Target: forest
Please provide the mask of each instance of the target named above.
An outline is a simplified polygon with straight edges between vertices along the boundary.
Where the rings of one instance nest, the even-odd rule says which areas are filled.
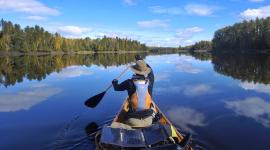
[[[2,19],[0,23],[0,51],[8,52],[12,51],[21,52],[54,52],[65,51],[63,52],[90,51],[96,52],[101,51],[147,51],[148,49],[145,44],[141,44],[141,43],[135,40],[117,38],[112,38],[104,36],[103,38],[91,39],[89,37],[78,39],[65,38],[58,33],[53,34],[45,30],[41,27],[37,25],[33,27],[27,26],[23,28],[18,24],[14,24],[10,21],[6,21]]]
[[[183,47],[179,46],[179,48],[177,49],[182,50],[196,51],[198,50],[208,50],[206,51],[212,50],[212,42],[210,41],[198,41],[200,42],[196,42],[195,44]]]
[[[234,24],[235,25],[225,27],[216,31],[213,38],[212,42],[213,44],[213,48],[215,51],[236,52],[270,52],[270,17],[263,19],[249,20],[251,21],[244,20],[243,22]]]
[[[113,38],[104,36],[103,38],[92,39],[88,37],[84,38],[66,38],[57,33],[50,33],[43,28],[37,25],[33,27],[27,26],[23,28],[18,24],[14,24],[9,21],[1,20],[0,25],[0,52],[20,52],[24,53],[33,52],[76,52],[81,51],[98,52],[137,51],[149,51],[153,52],[158,51],[171,51],[186,50],[190,51],[205,50],[212,50],[215,52],[270,52],[270,17],[264,19],[248,20],[250,21],[244,20],[243,22],[234,24],[234,25],[225,27],[216,31],[212,40],[213,41],[199,41],[192,45],[183,47],[179,46],[178,48],[166,47],[148,47],[138,41],[129,39]]]

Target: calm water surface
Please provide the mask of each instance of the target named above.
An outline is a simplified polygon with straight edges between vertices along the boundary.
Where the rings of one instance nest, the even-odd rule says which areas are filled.
[[[0,149],[7,150],[25,149],[29,150],[48,149],[94,149],[94,145],[86,136],[88,123],[95,122],[101,125],[113,118],[121,106],[127,94],[126,92],[116,92],[111,89],[97,107],[93,109],[87,108],[83,104],[86,99],[104,90],[111,82],[117,76],[125,69],[125,65],[133,61],[134,54],[103,54],[101,55],[43,56],[11,57],[0,57]],[[175,125],[184,133],[192,133],[195,140],[211,149],[227,150],[242,149],[248,150],[261,149],[269,149],[270,139],[270,56],[264,55],[254,55],[240,56],[226,55],[214,56],[203,54],[169,54],[165,55],[151,55],[145,56],[147,62],[154,69],[155,79],[153,98],[160,108]],[[130,70],[120,81],[130,78],[132,74]]]

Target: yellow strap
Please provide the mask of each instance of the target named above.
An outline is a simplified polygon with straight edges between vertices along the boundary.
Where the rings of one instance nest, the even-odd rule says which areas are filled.
[[[171,128],[172,134],[171,132],[172,137],[178,137],[175,129],[171,124]]]

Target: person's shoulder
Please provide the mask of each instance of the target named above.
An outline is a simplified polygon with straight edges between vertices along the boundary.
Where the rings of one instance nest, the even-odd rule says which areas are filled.
[[[123,82],[129,83],[132,83],[132,79],[127,79]]]

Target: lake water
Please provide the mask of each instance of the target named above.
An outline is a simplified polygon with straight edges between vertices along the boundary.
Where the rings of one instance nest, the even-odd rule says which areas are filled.
[[[134,54],[98,54],[93,55],[34,56],[0,57],[0,150],[14,150],[25,149],[29,150],[58,149],[94,149],[94,144],[85,137],[88,130],[87,125],[93,122],[102,125],[113,118],[120,108],[127,94],[126,92],[115,92],[111,88],[96,108],[87,108],[83,104],[86,99],[102,91],[124,70],[126,65],[134,60]],[[153,69],[155,76],[155,81],[153,93],[153,98],[159,107],[182,133],[192,133],[194,140],[208,149],[230,150],[243,149],[247,150],[262,149],[269,149],[270,139],[270,55],[213,55],[198,53],[196,54],[178,54],[150,55],[142,54],[146,61]],[[129,71],[119,80],[122,81],[131,77],[133,72]]]

